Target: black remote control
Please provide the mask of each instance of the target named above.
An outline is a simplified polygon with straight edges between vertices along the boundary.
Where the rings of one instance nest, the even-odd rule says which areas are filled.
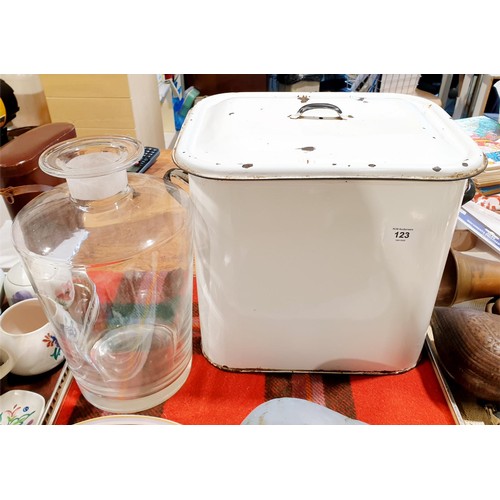
[[[135,164],[128,169],[128,172],[140,173],[144,173],[148,168],[154,164],[160,154],[160,150],[157,148],[148,146],[144,148],[144,154],[140,160]]]

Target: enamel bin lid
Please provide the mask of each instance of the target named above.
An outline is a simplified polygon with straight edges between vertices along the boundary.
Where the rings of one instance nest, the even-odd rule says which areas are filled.
[[[193,175],[216,179],[242,179],[371,178],[431,180],[455,180],[473,177],[486,168],[486,157],[474,142],[451,118],[442,108],[423,98],[402,94],[366,93],[327,93],[258,92],[220,94],[202,99],[189,112],[174,148],[173,159],[177,166]]]

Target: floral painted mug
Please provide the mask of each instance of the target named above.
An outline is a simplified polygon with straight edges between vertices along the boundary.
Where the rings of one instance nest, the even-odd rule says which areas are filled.
[[[10,372],[14,366],[14,359],[12,355],[4,348],[0,346],[0,380]]]
[[[0,346],[10,353],[13,358],[13,365],[10,371],[14,374],[24,376],[36,375],[48,371],[57,366],[64,360],[64,356],[53,333],[53,329],[44,312],[38,298],[32,298],[14,304],[6,309],[0,317]]]

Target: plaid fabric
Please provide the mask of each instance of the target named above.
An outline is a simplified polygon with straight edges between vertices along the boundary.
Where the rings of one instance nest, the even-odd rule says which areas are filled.
[[[195,284],[193,299],[193,359],[191,372],[184,386],[166,402],[140,414],[165,418],[186,425],[218,424],[237,425],[258,405],[273,398],[288,397],[297,397],[318,403],[352,418],[374,425],[417,424],[439,425],[455,423],[432,366],[424,351],[421,359],[415,368],[405,373],[394,375],[366,375],[245,373],[223,371],[209,363],[202,353],[197,297]],[[85,420],[110,414],[94,407],[83,398],[76,383],[73,379],[53,423],[57,425],[72,424]]]

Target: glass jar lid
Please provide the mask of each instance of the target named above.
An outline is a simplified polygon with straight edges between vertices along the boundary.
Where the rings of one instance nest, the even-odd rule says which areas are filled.
[[[138,161],[144,153],[144,148],[141,142],[131,137],[123,136],[100,136],[71,139],[55,145],[44,151],[40,157],[39,162],[40,168],[46,173],[55,177],[70,179],[96,177],[107,175],[127,169]]]
[[[40,168],[46,173],[52,176],[65,178],[71,195],[74,199],[83,200],[100,200],[111,196],[124,190],[127,185],[127,169],[138,161],[144,155],[144,147],[140,141],[131,137],[123,136],[99,136],[73,139],[55,145],[44,151],[40,157],[39,162]]]

